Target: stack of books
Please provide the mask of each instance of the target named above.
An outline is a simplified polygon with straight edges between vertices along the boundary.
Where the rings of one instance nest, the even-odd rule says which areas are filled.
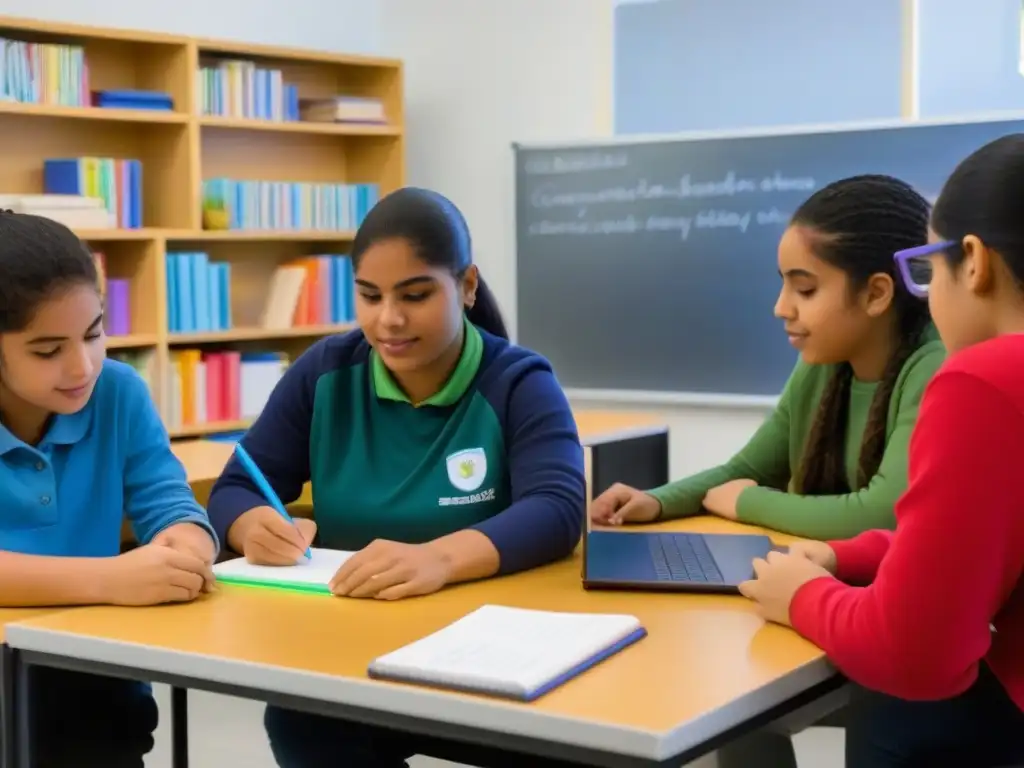
[[[331,99],[303,100],[302,104],[301,117],[303,121],[323,123],[359,123],[382,124],[387,122],[383,104],[380,99],[343,96]]]
[[[175,350],[171,356],[170,380],[168,384],[169,403],[168,426],[173,429],[206,423],[255,419],[264,408],[271,393],[289,365],[289,359],[282,353],[241,353],[237,351],[204,352],[198,349]]]
[[[168,330],[172,333],[191,333],[230,330],[232,326],[231,309],[231,265],[223,262],[211,262],[207,253],[167,253],[166,258],[166,274],[168,305]]]
[[[261,320],[261,328],[272,329],[317,325],[335,325],[354,322],[354,286],[351,260],[345,255],[324,255],[308,257],[291,262],[275,270]]]
[[[142,163],[137,160],[89,157],[45,159],[43,171],[44,192],[54,195],[75,195],[101,199],[104,208],[111,216],[115,227],[123,229],[142,228]]]
[[[117,223],[116,217],[107,210],[102,198],[79,195],[49,194],[35,195],[0,194],[0,209],[9,210],[13,212],[41,216],[52,219],[72,229],[107,229],[116,227]]]
[[[282,70],[261,68],[254,61],[226,60],[213,67],[203,67],[199,70],[197,80],[197,105],[200,113],[206,115],[279,121],[299,121],[298,87],[284,83]]]
[[[79,46],[27,42],[0,38],[0,100],[64,106],[88,106],[90,102],[89,78],[84,49]]]
[[[230,229],[260,230],[317,230],[335,231],[356,229],[379,199],[379,186],[375,184],[323,184],[302,182],[254,181],[219,178],[203,181],[203,209],[222,210],[226,212]]]

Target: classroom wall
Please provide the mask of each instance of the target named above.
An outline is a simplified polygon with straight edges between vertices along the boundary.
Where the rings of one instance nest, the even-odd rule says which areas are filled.
[[[920,115],[926,118],[960,114],[1024,109],[1024,77],[1021,73],[1021,0],[919,0],[920,92]]]
[[[901,3],[897,0],[857,0],[855,13],[841,13],[836,3],[813,0],[661,0],[657,2],[620,4],[615,10],[615,132],[621,134],[650,133],[823,122],[894,117],[900,115]]]
[[[859,0],[855,14],[838,11],[834,4],[810,0],[657,0],[645,3],[620,3],[615,12],[615,131],[620,134],[700,130],[896,118],[901,114],[901,0]],[[918,0],[918,105],[921,118],[1024,109],[1024,78],[1020,74],[1021,0]],[[725,459],[744,444],[766,415],[767,409],[653,407],[665,415],[672,431],[672,472],[678,477]],[[630,407],[613,403],[587,403],[599,407]]]
[[[0,0],[0,15],[27,16],[46,20],[157,31],[188,35],[349,52],[375,53],[379,45],[379,7],[375,0],[154,0],[35,0],[30,4],[22,0]]]
[[[493,289],[508,320],[514,328],[516,283],[512,143],[611,134],[612,0],[379,0],[382,50],[406,61],[408,183],[430,187],[450,197],[464,212],[472,228],[475,251],[482,273]]]

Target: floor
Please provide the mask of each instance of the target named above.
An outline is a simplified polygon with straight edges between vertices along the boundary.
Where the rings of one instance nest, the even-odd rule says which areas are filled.
[[[200,692],[189,692],[190,768],[217,768],[234,765],[246,768],[275,768],[262,727],[262,704]],[[833,729],[811,729],[797,737],[796,746],[801,768],[842,768],[842,733]],[[155,686],[161,713],[161,725],[157,733],[156,748],[146,761],[146,768],[170,768],[170,699],[168,689],[163,686]],[[411,768],[451,768],[454,764],[427,758],[418,757],[411,762]],[[713,768],[716,764],[712,756],[690,764],[689,768]]]

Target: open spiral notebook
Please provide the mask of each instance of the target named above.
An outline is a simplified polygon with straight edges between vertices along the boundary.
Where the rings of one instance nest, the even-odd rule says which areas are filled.
[[[552,612],[494,605],[485,605],[439,631],[376,659],[369,665],[368,674],[375,678],[428,685],[525,701],[533,701],[643,638],[648,634],[637,618],[628,615]]]

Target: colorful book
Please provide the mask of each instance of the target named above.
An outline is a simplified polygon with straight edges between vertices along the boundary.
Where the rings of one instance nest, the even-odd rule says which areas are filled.
[[[230,230],[288,230],[343,231],[356,229],[379,199],[379,186],[375,184],[328,184],[301,182],[267,181],[214,178],[202,182],[203,208],[226,211]]]
[[[231,268],[229,262],[211,262],[207,253],[167,253],[165,262],[168,303],[168,328],[171,333],[197,333],[230,330],[233,326],[231,314]]]
[[[202,66],[197,73],[196,90],[197,106],[200,114],[226,117],[278,121],[298,121],[300,117],[300,100],[297,86],[285,83],[283,72],[279,69],[261,67],[252,61],[238,60],[224,60],[213,66]]]
[[[104,208],[110,213],[117,229],[136,229],[142,227],[142,164],[137,160],[90,157],[45,159],[43,171],[44,190],[47,194],[60,195],[78,195],[102,200]]]

